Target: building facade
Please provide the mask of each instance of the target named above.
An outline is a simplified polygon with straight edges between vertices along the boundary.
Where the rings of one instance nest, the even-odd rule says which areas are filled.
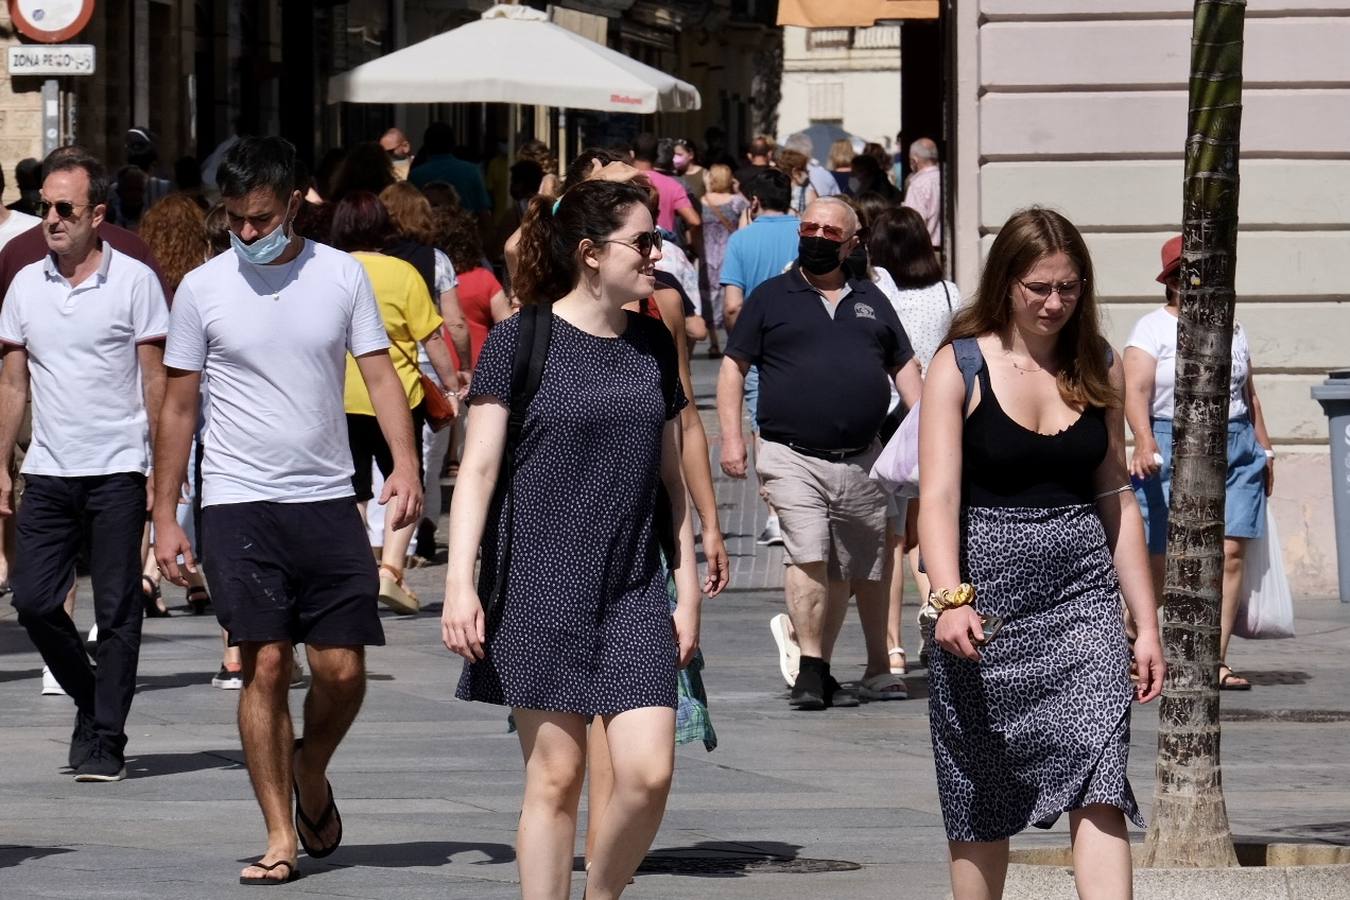
[[[783,27],[783,82],[777,133],[781,138],[816,124],[836,125],[853,135],[891,148],[901,125],[901,25],[885,24],[870,27],[808,28],[791,26]]]
[[[1161,243],[1180,230],[1192,5],[1188,0],[982,0],[956,4],[953,189],[955,205],[955,266],[963,294],[974,290],[982,257],[1001,224],[1014,209],[1035,203],[1057,208],[1078,225],[1089,242],[1111,340],[1121,348],[1134,321],[1164,300],[1156,276]],[[1350,76],[1350,0],[1249,0],[1245,35],[1237,318],[1248,332],[1265,417],[1278,453],[1273,504],[1291,583],[1297,596],[1332,596],[1337,589],[1326,422],[1309,389],[1350,359],[1350,254],[1345,251],[1350,218]]]

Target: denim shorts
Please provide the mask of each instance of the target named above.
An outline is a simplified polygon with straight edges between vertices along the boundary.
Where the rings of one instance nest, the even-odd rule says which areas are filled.
[[[1256,538],[1264,535],[1266,495],[1265,490],[1265,471],[1267,463],[1263,448],[1258,444],[1254,427],[1248,417],[1228,421],[1227,430],[1227,470],[1225,504],[1225,536],[1233,538]],[[1160,471],[1145,481],[1133,480],[1135,493],[1144,519],[1150,554],[1160,555],[1166,552],[1168,515],[1172,474],[1173,422],[1169,419],[1155,419],[1152,423],[1153,432],[1163,463]]]

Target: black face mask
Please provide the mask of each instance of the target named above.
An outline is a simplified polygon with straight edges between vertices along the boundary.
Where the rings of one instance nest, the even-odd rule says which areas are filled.
[[[819,236],[799,238],[799,252],[798,263],[803,270],[814,275],[825,275],[840,268],[839,252],[843,243]]]

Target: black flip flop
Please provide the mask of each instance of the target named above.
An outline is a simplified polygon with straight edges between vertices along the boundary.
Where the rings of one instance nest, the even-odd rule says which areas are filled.
[[[298,782],[293,781],[296,811],[295,819],[299,841],[309,857],[319,859],[331,855],[340,846],[343,836],[342,818],[335,802],[331,784],[325,779],[328,795],[326,805],[316,822],[311,820],[303,810]],[[303,829],[307,829],[317,837],[322,834],[323,830],[332,819],[336,820],[338,828],[337,835],[330,846],[314,849],[306,839]],[[298,753],[302,746],[302,739],[296,739],[295,749]]]
[[[246,877],[241,875],[238,882],[242,885],[267,886],[285,884],[296,880],[301,877],[298,867],[298,861],[282,859],[270,864],[263,864],[260,859],[251,866],[268,872],[275,871],[279,866],[287,866],[287,877],[283,879],[272,878],[264,876]]]

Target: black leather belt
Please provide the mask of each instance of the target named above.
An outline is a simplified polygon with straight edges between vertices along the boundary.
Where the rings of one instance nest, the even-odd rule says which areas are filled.
[[[868,447],[832,450],[806,447],[790,442],[783,442],[785,446],[797,453],[811,457],[834,462],[838,462],[850,457],[859,455],[867,451]]]

